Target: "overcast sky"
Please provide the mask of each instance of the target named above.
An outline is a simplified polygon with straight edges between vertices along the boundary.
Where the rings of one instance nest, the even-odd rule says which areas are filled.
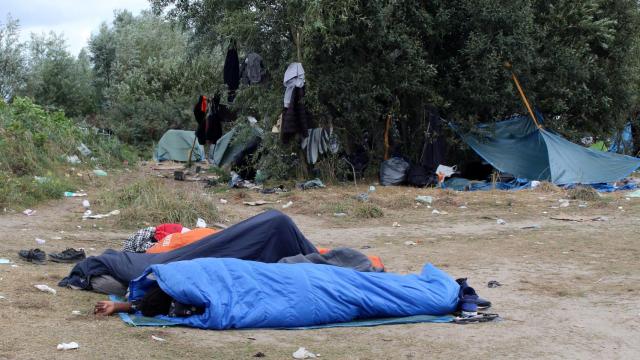
[[[114,9],[126,9],[137,15],[142,10],[151,8],[147,0],[0,0],[0,22],[5,23],[7,14],[10,13],[12,17],[19,20],[21,28],[21,37],[22,41],[29,40],[31,32],[39,33],[43,32],[47,33],[52,30],[57,33],[63,32],[69,46],[69,51],[76,56],[82,48],[86,46],[92,32],[97,32],[100,24],[105,21],[110,24],[113,19]]]

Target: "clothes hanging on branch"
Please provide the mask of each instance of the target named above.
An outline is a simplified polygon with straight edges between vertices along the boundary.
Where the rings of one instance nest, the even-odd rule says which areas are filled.
[[[237,88],[238,90],[240,79],[240,75],[239,60],[237,51],[233,43],[229,48],[227,53],[223,70],[223,74],[224,82],[228,88],[228,102],[231,103],[235,99],[236,93]]]
[[[291,102],[290,102],[289,107],[284,110],[283,114],[282,129],[281,127],[282,141],[286,144],[293,137],[297,134],[300,134],[302,138],[307,138],[309,129],[315,127],[313,123],[311,115],[306,108],[304,102],[304,87],[295,87],[292,92]]]
[[[196,131],[196,136],[200,144],[204,145],[208,143],[213,144],[217,142],[222,136],[222,122],[234,121],[237,115],[232,112],[224,105],[220,103],[220,95],[216,94],[213,98],[213,100],[208,102],[208,107],[204,119],[198,120],[202,115],[202,111],[198,104],[196,104],[196,109],[194,109],[194,114],[198,123],[198,127]]]
[[[295,88],[300,88],[304,87],[305,83],[305,73],[301,63],[296,62],[289,65],[285,73],[283,83],[286,89],[284,96],[284,107],[288,108],[291,102],[292,95]]]
[[[247,55],[241,66],[240,72],[241,74],[241,78],[244,84],[253,85],[258,84],[262,82],[263,78],[266,73],[262,58],[259,54],[251,52]]]

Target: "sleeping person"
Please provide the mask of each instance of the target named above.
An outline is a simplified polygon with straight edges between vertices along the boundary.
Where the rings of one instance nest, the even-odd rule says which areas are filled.
[[[351,321],[357,319],[411,316],[416,315],[445,315],[455,311],[458,306],[460,285],[446,273],[429,264],[425,265],[420,274],[402,275],[378,272],[360,272],[353,269],[334,266],[302,263],[296,264],[266,263],[226,258],[204,258],[153,265],[147,268],[142,275],[130,283],[129,303],[102,301],[95,305],[95,314],[110,315],[117,312],[130,312],[153,316],[185,326],[209,329],[254,328],[281,328],[310,326]]]

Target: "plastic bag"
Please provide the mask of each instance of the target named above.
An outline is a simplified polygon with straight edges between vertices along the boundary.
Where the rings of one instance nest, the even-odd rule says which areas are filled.
[[[394,157],[390,159],[382,162],[380,169],[380,181],[381,185],[385,186],[394,185],[398,185],[403,184],[406,180],[408,171],[410,167],[409,163],[403,159],[398,157]]]

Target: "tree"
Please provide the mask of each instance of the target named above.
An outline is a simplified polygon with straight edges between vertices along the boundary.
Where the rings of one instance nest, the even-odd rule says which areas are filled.
[[[25,77],[25,57],[23,51],[25,45],[19,42],[19,24],[18,20],[12,18],[8,14],[5,24],[0,24],[0,98],[4,100],[12,99],[15,94],[24,85]]]
[[[90,70],[86,52],[81,52],[78,61],[68,52],[66,42],[62,34],[57,34],[52,32],[47,35],[43,34],[31,34],[31,39],[29,43],[28,74],[26,85],[20,94],[35,100],[38,104],[63,110],[71,117],[85,115],[93,112],[95,103]]]

